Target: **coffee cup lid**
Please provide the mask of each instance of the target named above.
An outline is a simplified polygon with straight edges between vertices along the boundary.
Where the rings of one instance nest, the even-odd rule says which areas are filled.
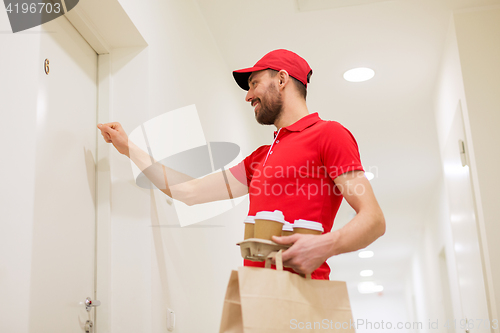
[[[285,221],[285,224],[283,225],[283,229],[281,230],[286,231],[291,231],[291,232],[293,231],[293,227],[291,223]]]
[[[257,213],[254,219],[270,220],[278,222],[285,224],[286,220],[285,222],[284,216],[282,212],[278,210],[273,211],[275,212],[267,211],[262,211]]]
[[[247,216],[244,221],[244,223],[249,223],[254,224],[255,222],[255,216]]]
[[[293,228],[301,228],[315,230],[323,232],[325,230],[324,229],[321,223],[317,222],[300,219],[294,221]]]

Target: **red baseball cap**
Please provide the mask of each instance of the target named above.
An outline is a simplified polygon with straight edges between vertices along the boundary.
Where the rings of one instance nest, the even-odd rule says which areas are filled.
[[[278,71],[282,70],[282,69],[287,71],[289,75],[303,83],[306,87],[309,82],[310,75],[312,75],[312,70],[306,61],[301,57],[295,53],[284,49],[280,49],[269,52],[264,56],[252,67],[233,71],[233,76],[240,87],[245,90],[249,90],[248,79],[253,72],[259,71],[267,69],[272,69]]]

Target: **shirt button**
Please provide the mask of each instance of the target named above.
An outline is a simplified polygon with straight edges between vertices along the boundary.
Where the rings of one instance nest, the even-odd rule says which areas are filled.
[[[269,153],[272,154],[274,152],[272,151]]]
[[[276,143],[279,143],[279,140],[277,140]]]

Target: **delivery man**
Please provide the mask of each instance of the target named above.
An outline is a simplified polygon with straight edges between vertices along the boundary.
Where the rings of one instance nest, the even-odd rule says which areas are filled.
[[[255,117],[259,124],[276,126],[272,144],[259,147],[235,167],[197,179],[192,178],[156,162],[147,154],[130,141],[119,123],[98,124],[105,141],[112,143],[119,152],[129,157],[159,189],[169,196],[190,205],[237,197],[249,194],[250,206],[248,215],[253,216],[258,212],[280,210],[289,222],[300,219],[319,222],[323,225],[324,232],[320,235],[297,234],[272,238],[277,244],[294,244],[283,253],[283,263],[290,271],[301,274],[312,274],[313,279],[329,279],[330,268],[325,261],[332,256],[365,248],[385,233],[385,219],[361,164],[357,143],[351,133],[338,122],[321,120],[317,113],[310,114],[306,104],[307,87],[312,71],[305,59],[290,51],[281,49],[269,52],[252,67],[234,71],[233,75],[238,85],[247,92],[245,99],[254,109]],[[357,215],[341,229],[331,232],[334,219],[344,197]],[[264,266],[263,262],[244,260],[246,266]]]

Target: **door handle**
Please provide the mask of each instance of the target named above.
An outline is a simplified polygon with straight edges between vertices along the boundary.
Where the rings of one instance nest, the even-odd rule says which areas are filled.
[[[92,307],[96,307],[102,304],[101,303],[101,302],[97,300],[93,300],[89,297],[87,297],[85,303],[86,310],[89,312],[91,311]]]

